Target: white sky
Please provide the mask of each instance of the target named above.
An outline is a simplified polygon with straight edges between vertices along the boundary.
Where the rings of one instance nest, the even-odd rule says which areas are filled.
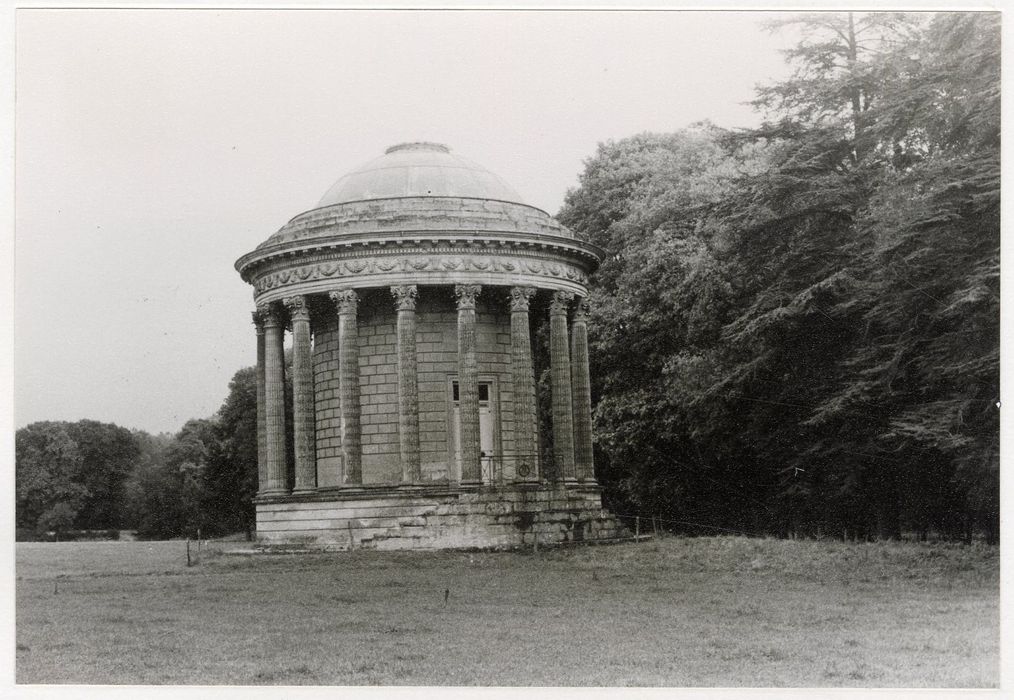
[[[443,142],[502,176],[531,203],[555,214],[597,143],[646,131],[672,131],[706,118],[727,127],[756,125],[758,119],[747,105],[755,85],[787,74],[779,52],[792,37],[768,34],[758,26],[771,13],[723,12],[155,11],[19,10],[16,31],[15,423],[90,418],[153,431],[175,431],[189,418],[211,416],[221,404],[234,371],[255,362],[251,290],[235,273],[232,263],[296,214],[310,208],[338,177],[397,142],[422,139]]]

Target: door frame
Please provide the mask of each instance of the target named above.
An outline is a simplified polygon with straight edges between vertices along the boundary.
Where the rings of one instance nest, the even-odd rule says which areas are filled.
[[[445,384],[445,393],[447,404],[447,461],[450,480],[460,482],[461,478],[461,467],[457,452],[455,438],[458,428],[455,421],[455,411],[456,403],[453,398],[453,384],[459,380],[459,373],[447,373]],[[488,384],[490,388],[489,407],[493,441],[493,455],[502,457],[503,453],[500,418],[500,400],[499,381],[497,376],[492,374],[478,374],[478,384]]]

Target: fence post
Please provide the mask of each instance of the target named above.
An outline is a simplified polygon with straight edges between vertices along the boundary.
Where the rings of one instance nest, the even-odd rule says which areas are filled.
[[[640,530],[640,516],[636,514],[635,519],[635,542],[639,542]]]
[[[351,521],[347,519],[347,526],[349,538],[349,551],[352,551],[354,549],[354,545],[352,527]]]
[[[186,548],[187,566],[190,567],[191,565],[190,538],[187,538],[186,543]]]

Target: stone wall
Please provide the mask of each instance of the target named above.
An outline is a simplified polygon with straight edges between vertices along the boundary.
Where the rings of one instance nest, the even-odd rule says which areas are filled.
[[[357,548],[386,549],[499,548],[532,546],[536,537],[541,544],[605,540],[630,535],[614,517],[602,508],[598,490],[585,491],[547,486],[514,487],[465,493],[428,486],[423,493],[400,492],[395,489],[380,490],[367,494],[321,494],[311,501],[279,501],[257,505],[257,539],[262,544],[306,545],[328,549],[347,549],[351,545]]]
[[[327,313],[317,312],[312,319],[313,337],[313,363],[316,434],[316,462],[318,487],[335,486],[339,484],[342,465],[340,404],[339,395],[339,370],[337,316],[334,312]]]
[[[396,317],[393,299],[386,289],[362,293],[358,317],[363,483],[398,483],[401,473],[398,428]],[[458,478],[451,441],[453,416],[449,382],[458,372],[457,311],[449,288],[421,288],[416,313],[416,337],[418,366],[421,467],[423,482]],[[503,460],[504,478],[513,478],[514,430],[513,393],[510,372],[510,318],[503,290],[485,289],[479,300],[477,318],[479,381],[494,383],[494,433],[498,438],[496,453],[509,456]],[[330,312],[315,314],[313,354],[318,487],[338,485],[342,461],[338,366],[337,315]]]

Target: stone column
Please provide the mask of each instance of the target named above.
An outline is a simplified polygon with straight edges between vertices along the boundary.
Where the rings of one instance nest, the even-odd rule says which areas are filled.
[[[289,311],[293,335],[293,415],[295,470],[294,492],[308,493],[316,489],[315,430],[313,378],[310,319],[309,310],[304,295],[285,298],[283,303]]]
[[[571,328],[572,340],[572,379],[574,447],[577,477],[580,481],[595,482],[594,472],[592,438],[591,395],[587,329],[588,314],[590,309],[588,299],[583,297],[578,301],[574,314]]]
[[[267,468],[266,433],[265,392],[265,333],[264,322],[267,311],[266,307],[259,307],[252,315],[255,326],[257,342],[256,395],[257,431],[258,492],[263,492],[266,488],[268,479]]]
[[[402,483],[419,483],[421,479],[421,467],[417,371],[416,334],[416,320],[415,311],[418,292],[416,285],[391,286],[391,292],[395,299],[397,312],[397,341],[399,413],[399,437],[402,468]]]
[[[511,329],[511,366],[515,427],[515,449],[517,453],[515,464],[515,477],[524,480],[538,480],[537,425],[535,386],[529,316],[530,300],[536,291],[534,287],[512,287],[510,293]]]
[[[554,454],[556,465],[556,477],[573,482],[576,478],[574,456],[574,444],[571,377],[567,323],[567,309],[574,296],[571,292],[557,291],[553,295],[550,306],[550,348]]]
[[[461,465],[461,484],[481,484],[480,443],[478,390],[478,374],[476,330],[476,299],[481,290],[481,285],[464,285],[460,284],[455,286],[458,312],[458,354],[459,370],[458,374],[459,396],[459,430]]]
[[[353,289],[342,289],[330,292],[330,298],[336,303],[338,311],[339,347],[339,366],[341,426],[341,436],[344,468],[343,483],[347,485],[358,485],[362,484],[359,361],[357,314],[358,296]]]
[[[286,440],[284,394],[284,323],[280,312],[273,303],[265,307],[264,319],[263,323],[265,331],[265,424],[266,480],[260,492],[264,495],[276,495],[289,493],[286,476]]]

